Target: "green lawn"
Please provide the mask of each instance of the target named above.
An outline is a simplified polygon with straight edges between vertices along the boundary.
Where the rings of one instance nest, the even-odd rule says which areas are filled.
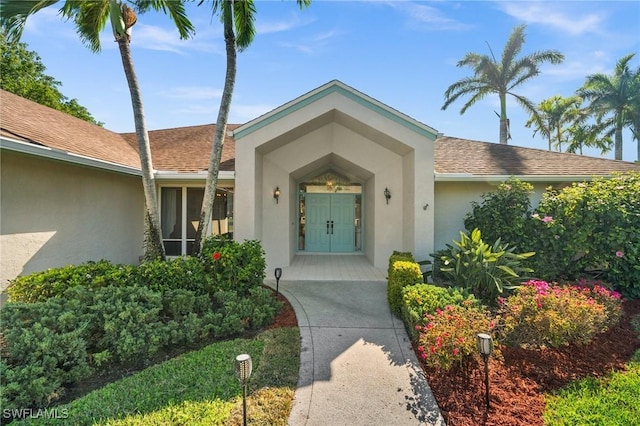
[[[543,417],[545,424],[552,426],[577,425],[612,426],[640,426],[640,348],[629,363],[627,371],[621,372],[614,372],[604,379],[587,378],[573,383],[556,393],[546,397],[546,407]],[[632,318],[632,324],[635,330],[640,334],[640,317]]]
[[[281,328],[262,332],[253,339],[235,339],[212,344],[200,350],[190,352],[144,370],[94,391],[68,404],[58,407],[58,413],[67,413],[68,417],[62,422],[75,425],[201,425],[242,424],[242,394],[241,387],[235,375],[233,363],[236,355],[246,352],[252,356],[254,368],[249,387],[248,410],[252,425],[286,425],[298,377],[299,361],[299,333],[297,328]],[[30,420],[28,424],[60,424],[60,420]]]
[[[547,405],[543,417],[546,425],[571,425],[626,426],[640,425],[640,350],[636,355],[637,362],[630,362],[627,372],[616,372],[603,379],[587,378],[571,384],[557,393],[546,397]]]

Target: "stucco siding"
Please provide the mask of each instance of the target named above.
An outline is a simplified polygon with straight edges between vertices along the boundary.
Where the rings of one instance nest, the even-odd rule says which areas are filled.
[[[495,191],[499,182],[441,182],[435,182],[435,231],[434,251],[445,248],[446,244],[451,244],[453,240],[459,240],[459,233],[464,230],[464,219],[467,213],[471,213],[471,201],[482,202],[482,194]],[[533,207],[537,206],[546,188],[551,185],[566,185],[555,182],[533,182],[534,191],[531,195],[531,203]]]
[[[6,288],[8,281],[18,276],[55,267],[95,260],[107,259],[115,263],[137,264],[142,253],[144,200],[140,178],[44,160],[3,150],[1,158],[1,187],[0,278],[2,289]]]

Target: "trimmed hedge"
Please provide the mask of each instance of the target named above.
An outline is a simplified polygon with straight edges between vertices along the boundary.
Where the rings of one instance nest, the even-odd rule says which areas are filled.
[[[408,257],[400,254],[395,257],[395,253],[391,256],[388,280],[387,295],[390,308],[392,313],[398,317],[401,317],[402,295],[402,289],[407,286],[422,283],[422,273],[418,264],[412,258],[409,260],[400,260]]]

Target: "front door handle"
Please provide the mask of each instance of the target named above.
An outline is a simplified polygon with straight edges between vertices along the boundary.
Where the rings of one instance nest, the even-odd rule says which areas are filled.
[[[333,235],[334,231],[333,233],[334,227],[334,221],[331,221],[331,235]]]
[[[326,233],[328,236],[329,232],[329,225],[330,227],[329,222],[331,221],[327,220],[326,223]]]

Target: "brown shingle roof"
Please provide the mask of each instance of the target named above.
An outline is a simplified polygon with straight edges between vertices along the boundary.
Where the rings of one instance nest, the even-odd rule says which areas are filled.
[[[195,172],[208,170],[210,154],[216,125],[210,124],[195,126],[149,131],[149,136],[152,153],[154,169],[159,170],[183,172]],[[227,135],[224,141],[220,167],[220,171],[235,171],[235,140]],[[121,135],[133,146],[137,146],[135,133],[128,133]],[[228,132],[240,126],[236,124],[227,124]]]
[[[610,174],[617,171],[640,171],[640,164],[611,160],[516,146],[468,140],[445,136],[435,140],[435,172],[439,174],[449,174],[485,176],[509,176],[513,175],[546,176],[583,176],[587,177]],[[19,140],[136,168],[140,168],[135,133],[118,134],[4,91],[0,90],[0,134]],[[154,169],[163,171],[190,172],[207,171],[215,125],[214,124],[149,131]],[[222,155],[220,171],[235,171],[235,139],[226,135]],[[240,125],[228,124],[228,130],[235,130]]]
[[[494,175],[509,176],[513,175],[564,176],[596,176],[609,175],[613,172],[640,171],[640,164],[550,151],[546,150],[461,139],[445,136],[435,140],[435,173],[449,174]]]
[[[136,151],[130,147],[121,135],[56,110],[41,105],[6,91],[0,89],[0,128],[3,134],[18,140],[25,141],[55,149],[131,167],[140,168],[139,156]]]

